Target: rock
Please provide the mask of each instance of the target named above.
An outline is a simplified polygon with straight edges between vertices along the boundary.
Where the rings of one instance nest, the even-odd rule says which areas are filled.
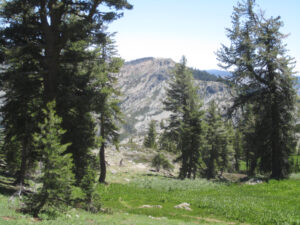
[[[117,172],[117,171],[112,169],[111,172],[112,174],[116,174]]]
[[[160,205],[143,205],[138,208],[162,208],[162,206]]]
[[[148,217],[151,219],[157,220],[166,219],[168,218],[164,217],[154,217],[150,215]]]
[[[144,164],[140,163],[139,162],[136,166],[136,168],[143,169],[147,168],[146,167]]]
[[[259,184],[264,182],[260,179],[250,178],[252,179],[250,179],[245,183],[249,185],[254,185]]]
[[[143,205],[138,208],[154,208],[150,205]]]
[[[182,203],[178,205],[174,206],[174,208],[183,209],[190,211],[192,211],[191,207],[190,209],[190,204],[185,202],[183,203]]]
[[[127,182],[131,181],[129,180],[131,179],[125,178],[123,179]]]

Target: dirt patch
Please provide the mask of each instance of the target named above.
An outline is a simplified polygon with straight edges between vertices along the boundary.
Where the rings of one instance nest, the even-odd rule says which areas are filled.
[[[240,180],[245,178],[246,177],[248,176],[246,174],[232,173],[223,173],[223,177],[229,181],[234,182],[239,182]]]
[[[42,220],[42,219],[35,217],[30,219],[34,222],[41,222]]]
[[[87,220],[88,224],[95,224],[97,223],[93,220],[89,219]]]
[[[1,218],[6,221],[16,220],[16,218],[14,217],[6,216],[2,216]]]
[[[187,215],[182,215],[182,216],[191,218],[199,220],[201,220],[212,223],[219,223],[231,225],[239,224],[244,225],[251,225],[249,224],[242,224],[238,222],[233,222],[223,221],[218,219],[206,217],[199,217]]]

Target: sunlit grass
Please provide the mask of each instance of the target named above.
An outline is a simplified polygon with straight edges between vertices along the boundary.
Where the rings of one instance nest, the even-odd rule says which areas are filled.
[[[222,184],[218,184],[202,180],[191,181],[183,180],[185,181],[161,178],[144,178],[144,183],[135,181],[130,184],[113,184],[101,188],[104,206],[136,214],[143,214],[161,217],[162,216],[175,219],[181,219],[185,221],[190,221],[192,217],[213,217],[223,221],[237,221],[242,223],[259,224],[300,224],[300,180],[290,179],[292,180],[276,181],[272,180],[267,183],[253,185],[241,184],[232,184],[228,185]],[[192,211],[187,211],[175,209],[174,206],[182,202],[186,202],[191,204]],[[144,209],[138,208],[144,204],[153,205],[161,205],[162,209],[156,208]]]
[[[89,224],[103,224],[107,225],[112,224],[144,224],[241,224],[300,224],[300,174],[292,174],[289,180],[277,181],[271,180],[267,183],[252,185],[237,183],[217,183],[203,179],[189,180],[181,180],[159,176],[145,176],[140,175],[125,183],[112,183],[108,185],[99,185],[97,190],[100,194],[104,209],[108,209],[109,214],[104,213],[92,214],[82,210],[70,208],[67,213],[59,215],[56,219],[49,220],[47,215],[41,214],[41,221],[35,219],[29,216],[16,211],[19,206],[17,201],[13,204],[9,204],[9,199],[14,190],[11,190],[11,186],[5,186],[4,183],[11,181],[3,177],[0,187],[0,224],[51,224],[55,225],[80,224],[84,225]],[[192,211],[174,208],[177,205],[184,202],[189,203]],[[162,208],[140,208],[144,205],[158,205]]]

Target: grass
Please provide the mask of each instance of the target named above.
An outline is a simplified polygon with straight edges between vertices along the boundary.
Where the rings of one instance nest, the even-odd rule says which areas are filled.
[[[144,180],[142,178],[143,183],[136,181],[128,185],[122,184],[112,184],[101,189],[104,206],[135,214],[144,214],[159,217],[164,216],[173,219],[180,219],[184,221],[192,221],[195,217],[206,218],[215,218],[216,220],[255,224],[300,224],[300,179],[294,179],[279,181],[272,180],[267,183],[254,185],[238,184],[230,184],[230,185],[211,183],[203,180],[191,181],[180,181],[172,179],[152,177]],[[191,204],[192,211],[187,211],[175,209],[174,206],[183,202],[187,202]],[[156,208],[144,209],[138,208],[144,204],[153,205],[162,205],[162,209]]]
[[[17,212],[18,204],[11,204],[9,198],[14,191],[12,186],[7,185],[13,180],[0,174],[0,224],[58,224],[62,225],[73,224],[103,224],[107,225],[112,224],[167,224],[275,224],[300,224],[300,174],[292,174],[289,180],[278,181],[272,180],[266,183],[251,185],[236,183],[219,183],[208,181],[203,179],[189,180],[181,180],[157,176],[138,175],[128,183],[112,183],[108,185],[99,185],[97,190],[100,194],[102,199],[103,207],[108,209],[113,214],[93,214],[77,209],[69,209],[67,214],[61,215],[53,220],[46,219],[46,215],[41,215],[41,221]],[[177,205],[184,202],[190,203],[191,211],[173,208]],[[143,205],[159,205],[163,208],[139,208]]]
[[[53,220],[43,219],[43,214],[41,220],[25,215],[18,213],[13,210],[8,208],[6,205],[8,198],[0,195],[0,225],[25,225],[29,224],[52,225],[94,225],[98,224],[109,225],[127,225],[138,224],[161,225],[162,223],[168,225],[178,225],[183,223],[179,220],[174,220],[166,218],[154,218],[144,215],[131,214],[124,212],[118,212],[111,214],[93,214],[80,210],[70,209],[68,213],[60,216]]]

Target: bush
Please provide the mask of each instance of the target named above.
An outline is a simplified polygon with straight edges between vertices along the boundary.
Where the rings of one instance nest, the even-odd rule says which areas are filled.
[[[152,166],[155,167],[157,172],[159,172],[161,167],[166,170],[173,170],[174,168],[174,167],[164,155],[159,153],[160,154],[155,155],[155,156],[152,161]]]
[[[96,174],[94,170],[89,166],[87,169],[86,174],[83,178],[81,182],[80,186],[84,194],[84,205],[83,203],[84,207],[83,208],[90,212],[95,213],[100,211],[101,207],[100,197],[96,191],[96,184],[95,180]]]

